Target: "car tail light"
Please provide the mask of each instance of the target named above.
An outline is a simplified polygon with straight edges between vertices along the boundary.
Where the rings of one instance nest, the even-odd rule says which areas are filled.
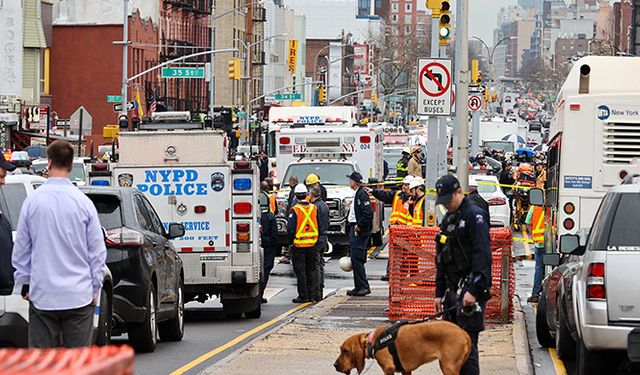
[[[286,145],[290,144],[291,141],[289,137],[281,137],[279,143],[280,141],[280,144]]]
[[[98,164],[92,164],[91,167],[92,172],[104,171],[108,171],[109,169],[109,165],[105,163],[100,163]]]
[[[488,200],[487,203],[490,206],[499,206],[504,205],[506,204],[506,200],[500,197],[495,197]]]
[[[246,242],[250,241],[250,224],[246,223],[238,223],[240,224],[236,224],[236,236],[237,241],[242,242]]]
[[[249,202],[236,202],[238,203],[234,203],[234,214],[250,214],[252,210],[252,204]]]
[[[205,213],[206,211],[206,206],[200,205],[196,206],[194,208],[195,213],[200,214]]]
[[[144,245],[144,236],[140,232],[127,228],[119,228],[107,231],[106,240],[106,245],[117,246],[139,246]]]
[[[564,212],[569,215],[573,214],[575,211],[575,206],[573,203],[569,202],[564,205]]]
[[[250,165],[250,161],[246,160],[239,160],[234,162],[234,169],[250,169],[251,163]]]
[[[570,218],[568,218],[563,221],[563,227],[567,230],[571,230],[574,228],[575,224],[574,220]]]
[[[587,287],[586,292],[587,299],[594,300],[601,300],[606,299],[605,274],[605,263],[591,263],[588,267],[588,273],[586,283]]]
[[[360,136],[360,143],[370,143],[371,141],[371,137],[369,136]]]

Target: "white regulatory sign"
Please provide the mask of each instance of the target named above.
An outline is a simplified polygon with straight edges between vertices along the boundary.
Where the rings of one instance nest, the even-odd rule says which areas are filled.
[[[417,109],[418,115],[449,116],[451,115],[452,96],[451,91],[452,84],[451,65],[452,67],[451,59],[422,58],[418,60],[418,71]]]
[[[483,101],[484,101],[482,97],[478,95],[470,95],[468,99],[468,107],[470,111],[476,111],[482,108],[483,106]]]

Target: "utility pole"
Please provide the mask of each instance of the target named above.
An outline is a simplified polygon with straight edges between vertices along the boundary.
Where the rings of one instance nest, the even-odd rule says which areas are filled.
[[[215,54],[211,54],[211,67],[209,87],[210,88],[209,109],[209,114],[212,118],[214,117],[215,91]],[[211,28],[211,50],[214,51],[215,49],[215,5],[216,1],[212,0],[211,5],[211,14],[210,18]]]
[[[123,49],[122,72],[122,83],[121,96],[122,98],[120,116],[127,116],[127,101],[128,69],[128,47],[129,43],[128,36],[128,0],[123,0]]]
[[[243,134],[242,138],[246,140],[246,134],[248,133],[249,137],[250,151],[250,155],[252,150],[251,149],[252,141],[251,137],[250,118],[251,115],[249,107],[250,103],[250,97],[251,69],[251,43],[248,43],[246,48],[245,65],[245,122],[245,130],[247,133]]]
[[[468,168],[469,152],[469,141],[468,112],[467,102],[468,100],[469,70],[468,51],[468,26],[469,0],[457,0],[460,7],[460,17],[458,31],[460,34],[460,45],[456,46],[460,53],[460,64],[456,75],[458,79],[456,101],[456,109],[457,113],[456,120],[456,127],[458,131],[457,175],[463,191],[468,193],[468,180],[469,172]]]
[[[457,122],[459,107],[457,107],[457,100],[456,102],[456,112],[454,118],[453,135],[452,133],[453,143],[453,159],[454,165],[458,159],[458,155],[459,141],[460,140],[459,133],[459,127]],[[454,72],[458,73],[461,69],[461,53],[462,49],[458,47],[462,45],[461,33],[458,31],[456,31],[455,38],[455,47]],[[462,12],[461,1],[457,0],[456,5],[455,14],[456,30],[460,30],[460,24],[462,16]],[[459,88],[456,88],[456,94],[460,93],[459,92]]]

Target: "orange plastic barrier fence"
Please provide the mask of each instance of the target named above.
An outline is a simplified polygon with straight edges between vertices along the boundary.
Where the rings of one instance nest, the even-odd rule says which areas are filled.
[[[436,273],[435,256],[435,237],[440,228],[427,227],[391,226],[390,231],[389,250],[390,254],[389,267],[389,309],[388,316],[390,320],[419,320],[434,314],[435,282]],[[515,292],[515,275],[512,257],[512,234],[510,228],[491,228],[492,276],[491,298],[486,305],[485,317],[487,321],[500,322],[507,322],[513,319],[513,308],[512,299]]]
[[[78,374],[87,375],[134,375],[134,351],[130,346],[116,346],[92,347],[68,349],[17,349],[13,348],[0,350],[0,374],[5,375],[13,374],[28,375],[74,375]]]

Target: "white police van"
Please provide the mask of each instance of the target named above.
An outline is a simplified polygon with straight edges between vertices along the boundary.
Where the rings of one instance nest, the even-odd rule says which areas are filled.
[[[222,130],[208,129],[200,121],[192,122],[189,112],[161,112],[153,114],[153,122],[140,124],[139,130],[119,133],[119,161],[113,168],[113,186],[135,187],[149,199],[166,227],[171,223],[182,223],[187,233],[182,237],[172,241],[184,264],[185,301],[196,300],[203,302],[213,296],[220,296],[226,315],[239,317],[243,312],[248,318],[259,318],[261,311],[260,306],[261,252],[259,244],[259,223],[258,171],[254,162],[248,160],[228,161],[227,137]]]

